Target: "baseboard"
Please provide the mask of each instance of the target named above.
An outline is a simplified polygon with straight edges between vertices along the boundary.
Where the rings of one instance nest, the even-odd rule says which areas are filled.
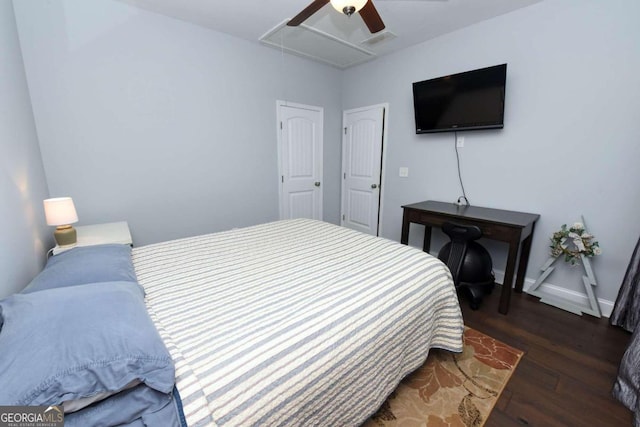
[[[546,282],[540,285],[539,290],[552,296],[554,296],[582,306],[589,307],[589,301],[587,295],[583,293],[567,289],[560,286]],[[607,318],[611,315],[615,302],[599,298],[598,301],[602,315]],[[504,272],[499,270],[493,270],[496,277],[496,283],[503,283],[504,276]],[[525,278],[523,289],[525,292],[536,282],[533,279]]]

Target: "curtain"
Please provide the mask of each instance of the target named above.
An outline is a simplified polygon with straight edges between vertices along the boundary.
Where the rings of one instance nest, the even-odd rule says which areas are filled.
[[[623,328],[630,332],[633,332],[640,319],[640,239],[639,239],[634,251],[616,300],[614,308],[610,318],[610,323]]]
[[[640,327],[636,327],[640,318],[640,238],[635,248],[620,289],[610,320],[611,324],[621,327],[633,333],[630,343],[622,359],[612,391],[613,396],[634,413],[633,427],[640,427]]]
[[[639,351],[640,347],[640,328],[637,328],[633,334],[629,345],[621,361],[619,368],[617,377],[612,390],[612,396],[633,412],[633,427],[640,427],[640,355]]]

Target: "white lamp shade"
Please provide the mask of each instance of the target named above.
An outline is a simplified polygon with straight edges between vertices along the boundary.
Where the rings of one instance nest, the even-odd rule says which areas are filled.
[[[47,225],[56,226],[72,224],[78,221],[78,217],[76,211],[73,201],[71,197],[62,197],[58,198],[54,198],[43,200]]]
[[[357,12],[364,7],[368,0],[330,0],[331,5],[338,11],[342,13],[345,7],[351,6],[355,8],[355,12]]]

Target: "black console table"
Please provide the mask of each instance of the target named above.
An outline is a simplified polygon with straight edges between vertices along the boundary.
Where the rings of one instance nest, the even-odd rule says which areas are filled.
[[[408,244],[409,231],[411,223],[421,224],[425,226],[423,250],[429,252],[431,240],[431,226],[440,227],[443,223],[448,221],[462,224],[478,226],[482,231],[483,237],[508,243],[509,248],[499,308],[499,313],[508,314],[512,287],[518,253],[520,248],[520,255],[515,283],[515,291],[521,294],[523,287],[535,225],[539,215],[535,214],[472,206],[460,206],[455,204],[435,201],[425,201],[403,206],[403,218],[401,244]]]

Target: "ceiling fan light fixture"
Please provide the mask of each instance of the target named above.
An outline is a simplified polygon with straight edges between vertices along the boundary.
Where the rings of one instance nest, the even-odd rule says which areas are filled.
[[[345,15],[350,16],[360,10],[364,7],[368,0],[330,0],[331,5],[338,11],[345,14]]]

